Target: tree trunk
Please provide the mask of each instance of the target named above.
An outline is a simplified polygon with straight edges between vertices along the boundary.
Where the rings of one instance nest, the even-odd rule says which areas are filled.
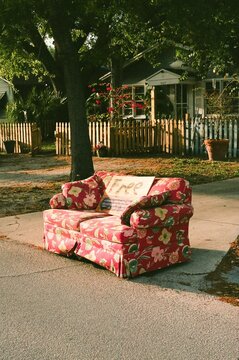
[[[123,65],[121,57],[116,55],[112,55],[111,58],[110,62],[111,72],[111,84],[114,89],[122,86],[122,73]]]
[[[85,110],[84,87],[80,78],[79,69],[79,63],[72,58],[64,64],[64,70],[68,102],[68,109],[71,128],[71,180],[83,179],[88,177],[94,173],[92,158],[92,152],[89,135],[87,120]],[[76,81],[78,77],[79,81]]]
[[[77,52],[72,41],[70,33],[66,32],[60,27],[56,26],[54,36],[57,48],[63,67],[66,91],[68,102],[68,109],[71,131],[71,171],[70,178],[72,182],[79,179],[84,179],[92,175],[94,172],[92,157],[92,151],[89,136],[85,107],[84,86],[83,77],[80,71],[80,66]]]

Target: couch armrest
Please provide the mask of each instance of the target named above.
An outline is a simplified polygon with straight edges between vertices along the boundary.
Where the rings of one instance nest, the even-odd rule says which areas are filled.
[[[155,194],[160,193],[164,191],[170,191],[170,195],[168,198],[168,203],[175,203],[179,204],[182,203],[186,203],[190,204],[191,202],[191,192],[192,194],[191,188],[189,183],[186,179],[182,178],[178,178],[172,177],[174,178],[160,178],[158,179],[156,178],[149,192],[149,194]]]
[[[146,209],[150,208],[157,207],[162,204],[166,201],[170,194],[169,190],[158,194],[143,196],[139,199],[127,206],[127,207],[120,216],[122,224],[129,225],[130,221],[131,214],[135,212],[134,211],[142,209]]]
[[[62,209],[66,208],[66,200],[62,193],[57,193],[59,194],[56,194],[50,199],[49,204],[52,209]]]
[[[155,208],[137,210],[133,212],[130,218],[130,226],[137,228],[142,228],[163,227],[168,227],[176,225],[180,223],[187,223],[193,214],[193,209],[192,205],[188,204],[165,204]]]

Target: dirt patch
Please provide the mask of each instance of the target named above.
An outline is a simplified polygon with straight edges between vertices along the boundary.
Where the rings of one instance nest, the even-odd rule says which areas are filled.
[[[49,207],[49,200],[54,193],[60,192],[61,184],[69,180],[70,166],[69,159],[44,156],[39,156],[35,157],[28,155],[0,155],[0,217],[32,212],[41,211]]]

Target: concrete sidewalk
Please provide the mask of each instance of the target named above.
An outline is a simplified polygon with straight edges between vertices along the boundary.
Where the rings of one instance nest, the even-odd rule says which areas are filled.
[[[203,288],[204,277],[208,273],[214,270],[228,250],[231,242],[235,240],[239,234],[239,178],[234,178],[229,180],[200,185],[193,186],[193,197],[194,215],[190,221],[189,235],[193,253],[191,262],[179,265],[158,271],[147,276],[137,277],[134,281],[145,283],[156,284],[165,287],[196,292]],[[0,218],[0,239],[5,239],[31,245],[42,248],[43,221],[41,212]]]

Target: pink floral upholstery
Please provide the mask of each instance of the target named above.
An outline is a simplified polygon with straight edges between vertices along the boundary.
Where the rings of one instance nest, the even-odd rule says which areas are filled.
[[[59,194],[56,194],[51,198],[49,203],[51,208],[56,209],[62,209],[66,208],[66,200],[62,193],[57,193]]]
[[[189,182],[184,179],[180,178],[162,178],[160,179],[155,179],[155,180],[148,194],[149,195],[160,193],[166,191],[170,191],[170,195],[168,198],[169,201],[173,203],[184,203],[191,202],[191,189],[189,185]]]
[[[43,237],[44,244],[44,248],[49,251],[57,254],[66,256],[70,256],[73,254],[76,247],[80,238],[80,234],[79,232],[70,230],[47,223],[44,223],[44,239]]]
[[[123,228],[124,237],[119,235],[119,227],[115,226],[115,232],[113,238],[116,242],[104,239],[109,237],[107,233],[103,234],[100,230],[100,234],[106,238],[102,239],[98,237],[90,236],[87,230],[87,234],[83,231],[84,236],[81,239],[74,252],[76,255],[97,263],[113,272],[118,276],[123,277],[133,277],[146,272],[166,267],[176,263],[188,261],[191,253],[188,238],[188,228],[187,223],[173,227],[165,228],[145,229],[142,231],[134,228],[134,232],[130,227],[127,234],[127,227]],[[127,235],[129,235],[129,241],[125,240]],[[85,228],[86,222],[81,225]],[[88,222],[92,222],[90,219]],[[134,242],[132,242],[134,237]]]
[[[159,207],[147,209],[143,209],[134,211],[130,218],[130,225],[134,228],[151,228],[157,226],[162,226],[166,227],[176,225],[180,223],[188,222],[190,218],[193,214],[193,206],[186,204],[166,204]]]
[[[152,208],[160,205],[164,203],[169,196],[169,192],[161,192],[163,193],[152,195],[144,196],[132,203],[125,209],[121,215],[121,222],[124,224],[128,224],[129,226],[130,221],[130,217],[133,212],[140,209]]]
[[[97,171],[95,174],[100,177],[103,181],[104,185],[104,190],[105,190],[107,186],[110,182],[111,180],[114,175],[124,175],[120,173],[111,172],[101,171]]]
[[[44,211],[43,215],[44,223],[44,245],[46,250],[65,256],[75,255],[80,259],[85,258],[102,266],[121,277],[133,277],[151,271],[163,268],[178,263],[189,261],[191,253],[188,236],[188,227],[190,218],[194,212],[191,203],[191,188],[186,180],[178,178],[164,178],[155,180],[147,196],[132,204],[119,216],[113,216],[103,212],[96,212],[96,208],[107,185],[113,176],[118,174],[103,172],[97,172],[94,176],[82,181],[64,184],[62,188],[62,194],[54,195],[50,201],[51,209]]]
[[[86,235],[86,236],[96,238],[100,240],[102,239],[107,240],[113,242],[119,243],[136,242],[137,235],[133,228],[126,225],[122,225],[119,216],[108,216],[107,218],[101,219],[94,219],[86,221],[80,224],[80,231]]]
[[[84,180],[72,182],[67,183],[62,186],[62,193],[66,200],[67,207],[70,209],[81,209],[79,210],[88,209],[95,209],[97,206],[104,192],[105,188],[103,181],[96,173],[92,176]]]
[[[91,219],[96,219],[96,218],[108,216],[108,214],[106,213],[100,212],[98,213],[92,210],[84,211],[78,211],[70,210],[66,211],[62,209],[53,209],[51,210],[45,210],[43,213],[43,217],[44,223],[48,223],[66,229],[79,231],[80,229],[80,223],[86,220]]]

